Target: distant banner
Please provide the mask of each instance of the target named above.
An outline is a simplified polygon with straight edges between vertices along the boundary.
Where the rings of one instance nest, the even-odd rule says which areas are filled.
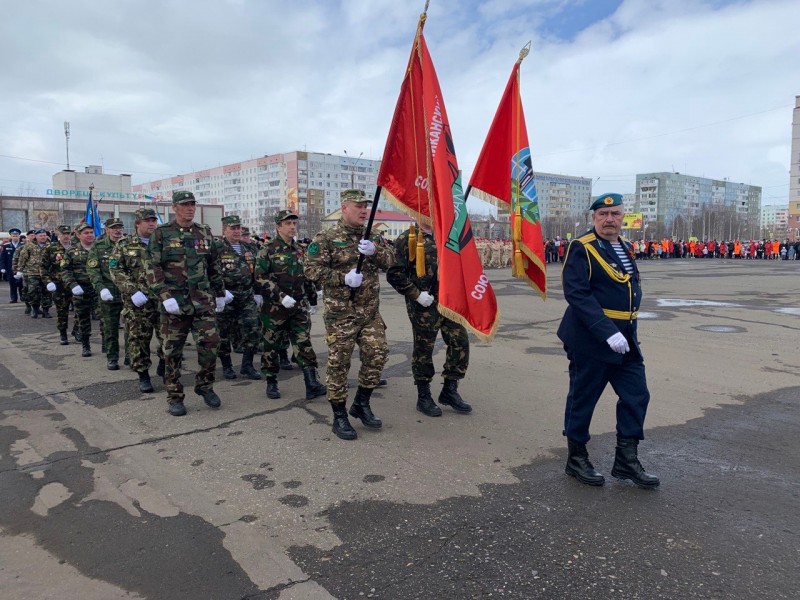
[[[625,215],[623,221],[623,229],[641,229],[643,225],[643,213],[629,213]]]

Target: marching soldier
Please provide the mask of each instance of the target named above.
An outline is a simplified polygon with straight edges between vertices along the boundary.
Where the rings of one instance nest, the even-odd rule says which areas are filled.
[[[56,227],[58,240],[49,244],[46,248],[43,260],[43,270],[47,282],[46,289],[53,294],[57,320],[57,328],[59,332],[61,345],[69,345],[67,332],[69,313],[69,306],[72,301],[71,291],[64,285],[61,265],[67,252],[72,246],[72,232],[70,227],[66,225],[60,225]],[[79,337],[76,319],[73,324],[73,336]]]
[[[19,291],[19,296],[26,306],[24,313],[26,315],[30,315],[32,311],[31,305],[29,302],[23,272],[19,270],[18,265],[26,242],[33,243],[33,230],[29,230],[26,236],[21,236],[19,245],[16,248],[12,260],[12,273]]]
[[[15,277],[16,272],[13,267],[15,253],[22,243],[20,238],[21,234],[21,230],[17,228],[12,228],[9,230],[10,240],[2,245],[0,252],[0,273],[9,281],[10,303],[17,303],[19,299],[19,294],[21,285],[21,281]]]
[[[396,291],[405,297],[408,316],[412,324],[413,338],[412,372],[418,391],[417,410],[428,416],[437,417],[443,413],[431,396],[430,383],[435,372],[432,357],[437,336],[440,331],[447,348],[443,373],[444,385],[438,399],[439,403],[450,406],[457,412],[465,414],[472,412],[472,407],[462,399],[458,391],[458,381],[465,377],[469,360],[469,341],[466,329],[461,325],[441,315],[438,310],[438,261],[436,245],[429,225],[421,224],[419,234],[424,244],[424,276],[418,277],[413,248],[409,247],[409,231],[402,232],[395,242],[395,264],[387,270],[387,281]]]
[[[303,370],[307,400],[326,394],[327,388],[316,380],[317,359],[310,340],[310,325],[309,302],[316,304],[316,287],[304,275],[303,249],[294,241],[298,218],[292,211],[280,210],[274,216],[278,234],[259,251],[255,270],[256,286],[264,301],[261,310],[261,317],[264,340],[264,351],[262,355],[262,368],[267,380],[266,395],[273,399],[281,398],[276,378],[280,369],[278,353],[284,339],[288,338],[295,349],[298,364]]]
[[[233,300],[224,307],[217,315],[220,339],[218,355],[223,368],[223,374],[226,379],[236,379],[236,374],[232,366],[231,353],[231,339],[234,327],[237,323],[241,332],[243,354],[240,373],[253,380],[259,380],[263,377],[254,369],[253,358],[257,351],[261,336],[258,315],[258,309],[264,299],[259,295],[254,295],[254,274],[256,254],[251,246],[241,241],[241,223],[239,215],[229,215],[222,218],[223,238],[216,242],[221,265],[225,289],[233,294]]]
[[[606,386],[610,383],[617,395],[617,444],[612,476],[633,481],[640,488],[654,488],[660,484],[658,477],[645,472],[638,458],[638,444],[643,438],[643,425],[650,397],[646,382],[643,357],[637,337],[637,318],[642,296],[639,274],[632,245],[619,237],[624,215],[621,194],[604,194],[591,204],[593,229],[571,242],[565,257],[562,273],[563,289],[568,305],[558,330],[569,360],[569,390],[566,403],[564,430],[568,443],[568,459],[565,472],[585,484],[599,486],[605,483],[603,475],[595,470],[589,459],[586,444],[590,440],[589,429],[594,409]]]
[[[99,290],[100,304],[100,310],[102,321],[103,346],[106,353],[108,370],[119,370],[119,329],[120,319],[123,308],[123,302],[118,289],[110,272],[109,264],[111,260],[112,253],[116,245],[124,236],[124,226],[120,218],[110,218],[105,221],[105,235],[93,245],[87,265],[90,278],[94,289]]]
[[[147,280],[151,291],[161,304],[161,331],[163,339],[163,352],[166,365],[165,380],[169,404],[168,413],[174,416],[186,415],[183,387],[180,381],[180,364],[186,339],[191,330],[196,334],[198,361],[200,368],[196,374],[194,390],[210,408],[220,408],[221,400],[212,388],[215,380],[216,350],[220,340],[216,324],[215,309],[221,311],[233,297],[224,287],[218,253],[210,229],[194,222],[196,203],[193,193],[188,191],[175,191],[172,196],[174,220],[157,228],[148,246],[148,258],[146,266]]]
[[[327,371],[327,389],[334,415],[333,432],[342,439],[351,440],[358,436],[349,422],[346,409],[347,391],[347,378],[355,345],[359,344],[361,363],[358,379],[359,386],[349,414],[370,428],[379,429],[383,424],[373,413],[370,406],[370,398],[374,388],[379,384],[381,373],[388,357],[388,346],[385,333],[385,324],[379,312],[379,270],[389,268],[394,262],[393,252],[390,246],[384,244],[378,234],[372,240],[361,239],[369,212],[368,202],[362,190],[352,189],[341,192],[342,218],[331,228],[318,233],[309,247],[305,267],[305,276],[323,287],[324,296],[324,315],[329,353]],[[359,255],[366,256],[361,272],[355,272]]]
[[[32,311],[31,317],[35,319],[40,315],[44,318],[50,318],[49,309],[52,305],[51,293],[46,290],[45,275],[43,268],[43,262],[44,254],[49,238],[46,230],[40,228],[34,231],[34,240],[21,246],[20,255],[16,265],[17,275],[21,273],[25,280],[26,302],[30,304]]]
[[[70,248],[65,254],[61,264],[62,280],[65,287],[71,291],[76,320],[78,324],[82,345],[82,357],[91,357],[90,339],[91,333],[91,315],[96,293],[92,285],[88,272],[88,268],[90,259],[89,255],[95,239],[93,227],[86,222],[82,222],[76,228],[78,243]]]
[[[151,365],[150,346],[154,331],[158,342],[158,351],[159,361],[156,374],[164,377],[163,341],[159,321],[160,314],[158,304],[148,285],[146,275],[147,248],[157,225],[157,218],[154,208],[139,208],[135,214],[135,231],[133,235],[119,241],[113,251],[109,263],[109,271],[120,293],[124,306],[122,313],[128,333],[127,349],[132,370],[139,375],[139,390],[144,393],[152,393],[154,389],[150,380],[149,369]]]

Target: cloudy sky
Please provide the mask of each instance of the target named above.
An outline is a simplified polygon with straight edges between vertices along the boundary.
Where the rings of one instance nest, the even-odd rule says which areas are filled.
[[[272,153],[304,150],[380,158],[423,0],[30,0],[5,3],[0,33],[0,193],[45,195],[53,173],[66,167],[63,121],[71,123],[70,166],[79,170],[89,164],[103,164],[107,173],[131,173],[134,184]],[[461,168],[468,179],[518,51],[531,39],[534,48],[522,65],[522,92],[535,170],[592,177],[594,193],[634,191],[636,173],[670,170],[762,186],[765,205],[788,201],[792,109],[800,88],[800,13],[797,0],[431,0],[425,33],[444,94]]]

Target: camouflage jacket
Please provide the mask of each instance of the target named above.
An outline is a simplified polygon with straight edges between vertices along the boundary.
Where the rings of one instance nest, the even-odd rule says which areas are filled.
[[[151,292],[157,296],[161,302],[173,297],[180,307],[182,314],[187,315],[214,310],[215,298],[224,296],[224,285],[218,253],[210,230],[205,226],[193,222],[189,227],[181,227],[174,220],[167,224],[161,225],[155,230],[148,246],[148,259],[146,265],[147,279]]]
[[[294,242],[286,243],[279,235],[261,247],[258,254],[255,273],[256,289],[264,298],[265,305],[272,305],[283,309],[281,302],[285,296],[290,296],[300,303],[305,297],[311,305],[316,305],[317,301],[316,287],[313,282],[306,278],[304,271],[304,256],[302,248]]]
[[[358,312],[360,317],[369,320],[379,311],[379,270],[391,267],[394,263],[394,254],[392,248],[377,234],[370,238],[376,246],[376,254],[365,258],[362,269],[363,278],[361,287],[357,288],[352,303],[350,299],[351,288],[345,285],[345,275],[357,266],[359,255],[358,244],[363,234],[363,227],[348,227],[341,218],[334,226],[317,234],[308,249],[305,266],[305,276],[323,288],[326,317],[336,319]]]
[[[31,242],[20,246],[15,254],[17,265],[14,271],[20,271],[27,276],[44,276],[42,265],[46,244],[42,246],[35,242]],[[19,252],[19,258],[16,257]]]
[[[144,244],[138,235],[132,235],[120,240],[116,245],[112,253],[109,263],[109,271],[125,303],[129,303],[132,296],[139,290],[148,297],[152,296],[147,280],[145,267],[147,260],[148,246]]]
[[[90,262],[90,250],[85,249],[79,244],[70,248],[65,254],[60,264],[62,275],[62,282],[66,289],[70,290],[77,285],[81,286],[86,294],[92,293],[93,289],[88,272],[88,266]]]
[[[60,242],[56,241],[46,246],[42,264],[44,276],[46,283],[52,282],[57,284],[62,283],[62,264],[67,251],[71,248],[65,248]]]
[[[17,247],[12,258],[12,274],[16,274],[19,270],[19,261],[23,250],[26,244],[23,240]]]
[[[407,302],[414,302],[419,295],[421,291],[426,291],[435,297],[438,297],[438,258],[435,241],[432,235],[421,231],[417,234],[422,236],[425,254],[425,273],[424,277],[418,277],[416,271],[416,262],[409,261],[409,251],[408,242],[409,234],[407,230],[395,240],[395,264],[387,270],[387,282],[399,293],[406,297]]]
[[[241,254],[237,253],[233,247],[225,238],[215,240],[220,261],[225,288],[236,296],[248,296],[253,293],[256,256],[253,247],[245,243],[241,243]]]
[[[109,237],[105,236],[95,242],[90,252],[89,260],[87,264],[89,276],[93,287],[98,292],[103,289],[108,289],[113,296],[115,302],[121,301],[120,292],[115,283],[110,271],[110,263],[116,244]]]

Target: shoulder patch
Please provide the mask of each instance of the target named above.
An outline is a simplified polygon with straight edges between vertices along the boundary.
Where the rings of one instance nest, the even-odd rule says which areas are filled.
[[[319,246],[317,242],[313,242],[309,245],[308,250],[308,254],[311,255],[315,255],[319,253]]]
[[[87,267],[92,268],[96,267],[98,266],[98,262],[97,259],[93,258],[92,258],[87,261]]]

